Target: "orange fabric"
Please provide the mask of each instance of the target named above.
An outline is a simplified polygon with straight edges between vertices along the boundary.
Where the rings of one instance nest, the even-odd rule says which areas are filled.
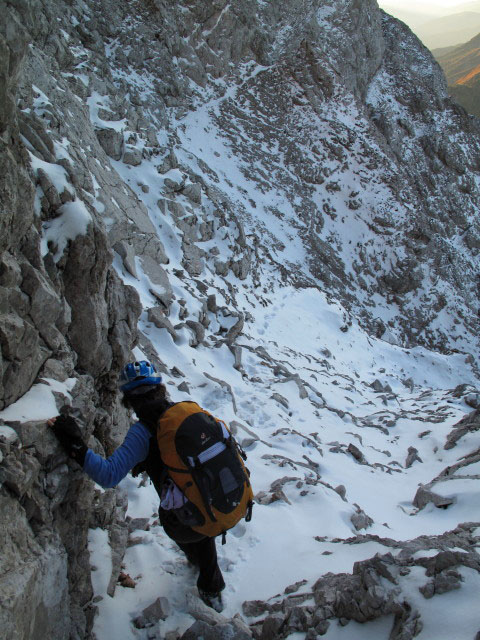
[[[162,461],[169,467],[184,471],[177,472],[168,468],[169,476],[181,490],[188,499],[195,504],[205,518],[205,524],[200,526],[191,526],[192,529],[210,537],[216,536],[235,525],[246,514],[248,503],[253,500],[253,492],[250,484],[246,482],[242,498],[238,506],[230,514],[224,514],[212,507],[212,511],[217,521],[213,523],[206,510],[200,492],[187,468],[176,451],[175,444],[175,436],[178,429],[185,419],[191,415],[201,412],[212,415],[194,402],[180,402],[167,409],[159,420],[157,431],[157,439]],[[243,460],[239,457],[242,466],[245,470]]]

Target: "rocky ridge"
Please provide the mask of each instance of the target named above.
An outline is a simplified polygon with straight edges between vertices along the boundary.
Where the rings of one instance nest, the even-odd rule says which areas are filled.
[[[322,476],[316,455],[342,455],[367,469],[395,475],[399,467],[361,442],[363,430],[373,429],[387,436],[398,421],[418,418],[429,423],[462,418],[463,392],[453,413],[439,414],[432,397],[418,398],[421,408],[392,409],[399,400],[385,380],[371,390],[336,367],[331,352],[318,355],[287,352],[261,340],[255,316],[272,305],[272,292],[282,287],[322,289],[343,304],[340,332],[351,335],[357,323],[393,344],[475,352],[478,323],[478,158],[477,125],[447,99],[442,76],[427,53],[398,22],[379,13],[375,2],[287,2],[282,10],[255,2],[168,3],[164,2],[76,3],[2,2],[1,71],[4,89],[0,106],[2,218],[0,222],[1,350],[1,451],[2,511],[9,514],[2,526],[2,625],[11,637],[88,637],[95,613],[88,549],[88,528],[105,528],[114,553],[108,594],[113,595],[128,539],[125,497],[121,491],[100,492],[62,454],[43,423],[66,402],[79,414],[89,445],[108,454],[124,433],[129,420],[115,394],[115,376],[137,344],[182,394],[205,385],[230,405],[244,445],[267,447],[261,458],[271,470],[286,466],[297,475],[276,477],[257,495],[258,504],[291,503],[308,487],[346,495]],[[244,402],[232,384],[205,370],[187,377],[159,348],[192,348],[188,367],[203,349],[226,351],[248,391],[277,403],[284,416],[293,404],[290,382],[314,418],[352,421],[356,442],[324,442],[289,425],[278,430]],[[297,612],[299,629],[312,619],[359,619],[332,604],[332,596],[371,572],[367,561],[350,575],[320,579],[314,606]],[[396,616],[397,637],[420,629],[388,589],[378,597],[377,613]],[[363,416],[327,397],[334,381],[358,401],[372,397],[386,408]],[[39,418],[7,411],[31,393],[51,399]],[[252,631],[263,634],[291,632],[283,604]],[[422,487],[422,497],[411,495],[412,515],[433,501],[449,470]],[[368,529],[374,522],[367,508],[347,497],[354,530]],[[309,454],[299,460],[276,451],[276,443],[288,438],[303,440]],[[459,426],[448,442],[477,431],[476,413]],[[452,478],[462,478],[464,466],[479,461],[474,450],[462,461],[452,460]],[[474,379],[475,356],[463,354],[467,379]],[[208,135],[221,140],[221,155],[208,154]],[[393,585],[404,565],[383,557],[380,565],[394,565]],[[238,636],[252,632],[227,619],[215,621],[235,629]],[[425,453],[405,450],[411,469]],[[448,568],[455,571],[465,563],[456,557]],[[467,529],[471,546],[477,543],[472,527]],[[302,484],[291,497],[292,482]]]

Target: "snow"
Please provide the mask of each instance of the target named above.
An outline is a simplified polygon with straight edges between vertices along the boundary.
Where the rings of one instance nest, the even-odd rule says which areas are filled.
[[[460,468],[456,470],[454,475],[470,475],[468,476],[475,475],[479,475],[480,477],[480,461],[478,461],[467,466]]]
[[[0,426],[0,440],[9,444],[14,442],[17,440],[18,436],[16,432],[13,428],[6,426]]]
[[[89,530],[88,542],[90,553],[90,561],[92,569],[92,585],[95,595],[104,595],[107,589],[112,571],[112,562],[111,551],[108,539],[108,532],[99,528]]]
[[[298,385],[273,375],[260,356],[244,349],[243,365],[248,376],[262,379],[254,387],[233,368],[233,356],[225,346],[213,350],[200,346],[193,350],[182,337],[175,343],[169,334],[141,320],[143,329],[168,367],[176,366],[185,373],[193,398],[217,416],[245,424],[262,438],[247,449],[255,492],[268,489],[272,482],[284,476],[297,477],[282,488],[291,504],[279,501],[266,506],[256,504],[251,524],[240,523],[227,537],[227,545],[218,547],[219,561],[227,583],[225,597],[227,617],[237,613],[245,599],[268,599],[296,580],[307,579],[310,586],[325,572],[351,572],[355,562],[392,550],[375,541],[351,546],[340,541],[357,534],[350,521],[356,502],[375,522],[366,532],[403,541],[422,535],[443,533],[472,518],[467,509],[474,494],[461,501],[459,480],[445,483],[457,496],[457,503],[445,511],[429,505],[415,516],[412,501],[419,483],[426,483],[465,452],[460,442],[457,451],[441,449],[452,426],[468,409],[445,391],[456,380],[474,381],[460,355],[442,356],[421,348],[406,350],[366,335],[354,320],[347,333],[341,331],[344,310],[317,290],[285,288],[269,292],[271,303],[266,307],[255,307],[255,321],[247,324],[240,343],[246,346],[263,345],[270,356],[306,381],[310,380],[315,393],[307,387],[310,399],[326,398],[326,407],[314,410],[308,399],[300,399]],[[125,562],[127,572],[133,577],[140,575],[135,591],[118,587],[113,602],[101,606],[96,631],[100,639],[114,610],[121,610],[123,625],[159,595],[165,595],[175,604],[175,613],[162,624],[163,631],[190,626],[191,620],[186,612],[185,598],[195,583],[195,575],[155,521],[158,498],[152,486],[138,488],[136,479],[126,478],[121,486],[128,491],[130,517],[151,516],[150,532],[139,532],[145,541],[128,550]],[[328,637],[346,637],[355,630],[359,637],[387,637],[390,618],[363,626],[351,622],[346,628],[333,626]],[[388,473],[381,467],[359,465],[349,454],[330,452],[332,442],[360,444],[354,433],[362,439],[361,449],[370,464],[379,462],[392,472]],[[305,463],[305,456],[318,463],[321,476],[330,486],[345,485],[347,502],[326,486],[305,483],[316,474],[297,463]],[[376,428],[357,428],[348,413],[342,418],[331,409],[351,411],[351,415],[382,427],[398,411],[403,415],[384,433]],[[367,385],[377,378],[391,386],[396,396],[386,403]],[[134,282],[144,304],[150,304],[149,284],[142,274],[137,281],[124,274],[125,282]],[[415,463],[409,470],[403,467],[408,447],[414,444],[425,463]],[[207,373],[230,384],[234,397],[203,374]],[[270,397],[274,391],[283,395],[289,402],[288,411]],[[180,288],[193,312],[199,301]],[[409,391],[399,380],[410,377],[414,380],[414,392]],[[321,454],[311,443],[313,432],[319,433]],[[173,399],[190,398],[182,395],[171,385]],[[432,434],[421,439],[416,436],[430,428]],[[262,580],[252,580],[252,567]],[[327,348],[332,354],[328,359],[321,353]],[[247,434],[239,431],[237,435],[240,442]],[[420,558],[431,555],[428,551],[419,553]],[[143,357],[138,348],[134,357]],[[267,458],[274,454],[282,459]]]
[[[371,528],[361,532],[404,541],[425,534],[436,535],[455,528],[459,522],[472,519],[459,495],[455,504],[445,510],[429,505],[418,514],[411,504],[419,483],[428,483],[445,468],[474,447],[473,438],[449,451],[442,450],[447,434],[469,408],[448,392],[461,381],[475,386],[476,379],[463,354],[440,355],[420,347],[409,349],[367,335],[353,317],[345,333],[346,309],[316,288],[299,289],[276,285],[274,275],[264,266],[264,278],[273,284],[265,294],[266,305],[259,304],[249,279],[240,286],[234,278],[238,306],[255,318],[247,322],[238,343],[243,346],[242,362],[246,376],[233,368],[234,357],[225,344],[216,349],[189,346],[189,329],[177,330],[177,340],[148,322],[144,311],[139,324],[166,366],[182,370],[192,395],[177,392],[178,379],[165,375],[173,400],[193,399],[226,421],[236,420],[262,438],[246,448],[255,492],[268,490],[272,482],[286,476],[298,478],[282,487],[289,502],[255,505],[252,523],[241,523],[228,534],[226,546],[218,546],[219,562],[226,579],[225,616],[233,616],[247,599],[269,599],[297,580],[307,579],[306,591],[323,573],[351,572],[355,562],[393,550],[377,541],[351,545],[342,542],[357,534],[350,520],[357,503],[375,521]],[[117,586],[114,598],[103,597],[94,628],[99,640],[107,639],[113,628],[126,639],[137,637],[142,632],[132,630],[131,620],[160,595],[168,597],[175,611],[160,627],[162,633],[175,629],[185,630],[192,622],[185,603],[197,579],[174,543],[163,532],[157,521],[158,497],[152,486],[138,487],[138,481],[128,476],[120,485],[128,492],[130,517],[150,517],[150,531],[134,533],[143,540],[126,551],[125,570],[137,583],[135,590]],[[168,209],[162,213],[156,204],[165,180],[146,160],[140,168],[111,163],[147,206],[151,220],[161,237],[170,261],[165,267],[176,298],[184,298],[191,318],[203,310],[199,298],[174,272],[182,267],[181,236]],[[344,627],[332,625],[327,637],[387,638],[393,620],[386,618],[363,626],[353,622]],[[150,291],[153,285],[143,270],[140,258],[136,260],[137,279],[126,272],[118,255],[113,263],[122,279],[138,291],[144,310],[157,304]],[[301,399],[297,383],[273,372],[268,360],[253,350],[262,345],[269,357],[306,382],[307,398]],[[217,303],[228,305],[227,297],[222,300],[223,281],[207,265],[204,281],[208,293],[216,293]],[[317,464],[322,481],[333,487],[344,484],[347,502],[325,484],[309,484],[317,475],[303,465],[306,457]],[[232,326],[236,317],[209,313],[211,333]],[[370,465],[359,465],[345,450],[350,442],[360,447]],[[415,446],[424,462],[403,468],[409,447]],[[393,395],[377,393],[369,386],[376,378],[392,389]],[[106,542],[94,536],[90,541],[91,554],[99,554]],[[229,159],[225,154],[217,168],[219,177],[230,173]],[[195,156],[180,149],[176,153],[182,163],[195,163]],[[222,257],[238,231],[226,229]],[[175,326],[181,308],[176,300],[171,307],[170,320]],[[274,391],[288,399],[288,410],[271,398]],[[206,375],[225,381],[231,386],[232,395]],[[272,218],[265,224],[278,235],[281,225]],[[222,147],[212,143],[209,148],[209,162]],[[237,435],[240,442],[250,435],[239,428]],[[410,377],[414,383],[412,391],[401,382]],[[139,359],[145,356],[137,346],[133,355]],[[317,433],[318,450],[312,443],[312,434]],[[141,191],[140,184],[148,185],[148,194]],[[252,580],[252,568],[261,579]],[[340,453],[334,452],[336,442],[341,445]]]
[[[40,159],[29,151],[31,166],[34,171],[41,169],[46,173],[59,194],[63,193],[65,191],[72,193],[72,188],[66,170],[62,166],[46,162]],[[58,151],[60,148],[58,145],[57,147]]]
[[[55,400],[54,392],[60,393],[64,395],[66,399],[71,399],[70,391],[75,387],[76,379],[70,378],[62,383],[53,379],[45,378],[42,383],[34,384],[28,392],[18,400],[0,412],[0,418],[7,422],[10,421],[23,421],[46,420],[58,415],[58,410]]]
[[[394,616],[386,616],[377,620],[363,624],[358,623],[354,621],[350,621],[346,626],[341,626],[340,623],[332,622],[325,637],[329,640],[384,640],[389,637],[393,624]],[[287,637],[290,640],[297,638],[300,640],[304,640],[304,634],[292,634]]]
[[[427,583],[428,579],[425,574],[425,570],[419,567],[413,567],[408,580],[408,585],[401,584],[408,594],[409,601],[421,612],[423,627],[417,638],[421,640],[446,640],[474,638],[480,627],[480,611],[478,607],[478,590],[480,586],[480,578],[478,573],[472,569],[463,567],[458,570],[463,579],[461,589],[438,595],[430,599],[425,599],[418,589]]]
[[[32,89],[37,95],[33,101],[33,106],[34,110],[38,113],[38,112],[43,113],[43,109],[45,106],[52,105],[47,95],[42,91],[35,85],[32,85]]]
[[[90,118],[93,125],[102,128],[109,128],[120,132],[125,130],[127,123],[126,118],[116,121],[104,120],[99,115],[99,110],[102,109],[105,111],[112,112],[110,105],[110,100],[109,96],[103,96],[98,93],[98,91],[92,91],[91,94],[86,101],[90,111]]]
[[[461,354],[444,356],[419,348],[407,350],[366,335],[354,320],[346,334],[339,329],[344,324],[344,310],[316,289],[296,290],[288,287],[269,291],[270,304],[254,307],[255,321],[246,325],[240,344],[253,347],[262,344],[270,356],[306,381],[310,379],[309,398],[325,398],[327,408],[314,411],[308,400],[301,400],[297,385],[273,375],[260,356],[244,348],[243,366],[248,375],[263,380],[253,388],[233,367],[233,356],[225,346],[212,350],[199,346],[194,351],[181,335],[175,343],[169,334],[141,320],[142,327],[167,366],[183,370],[195,400],[221,418],[243,422],[263,439],[247,449],[255,492],[268,489],[272,481],[286,475],[299,478],[283,487],[290,504],[279,502],[267,506],[255,505],[252,523],[241,523],[227,537],[227,545],[219,548],[219,562],[226,579],[225,616],[235,615],[245,599],[268,599],[296,580],[307,579],[310,585],[325,572],[351,572],[354,563],[391,550],[376,541],[352,546],[331,540],[348,538],[356,533],[350,521],[356,501],[375,522],[368,532],[402,541],[424,534],[440,534],[467,519],[457,504],[445,511],[429,505],[416,516],[411,502],[420,482],[427,483],[464,451],[434,453],[434,448],[441,447],[451,427],[467,410],[444,390],[452,387],[452,379],[476,383]],[[125,637],[130,619],[159,595],[165,595],[174,603],[175,613],[162,624],[163,632],[175,628],[186,629],[192,621],[186,612],[185,598],[195,583],[195,575],[155,521],[158,498],[152,486],[137,488],[137,481],[129,477],[121,484],[129,493],[129,515],[136,518],[152,514],[150,532],[141,534],[145,540],[126,552],[126,571],[133,577],[141,575],[134,593],[119,586],[110,608],[121,611]],[[304,483],[315,474],[300,466],[286,462],[283,470],[274,459],[263,458],[273,454],[298,463],[305,461],[304,455],[318,463],[322,479],[334,487],[343,483],[347,490],[347,503],[325,486]],[[386,637],[392,620],[386,619],[364,625],[332,626],[328,635],[345,638],[354,630],[360,637]],[[379,461],[393,471],[389,474],[376,467],[360,465],[345,453],[331,453],[329,442],[359,443],[350,433],[355,431],[362,439],[362,450],[370,463]],[[357,429],[348,413],[342,418],[330,409],[346,410],[377,425],[384,425],[401,406],[403,418],[395,420],[387,435],[375,428]],[[116,263],[125,281],[135,286],[145,306],[152,304],[150,284],[137,261],[139,279],[133,279]],[[367,385],[377,378],[393,389],[396,398],[386,403]],[[173,289],[186,298],[191,313],[200,308],[196,297],[190,296],[183,283],[172,276]],[[403,464],[412,439],[424,461],[404,470]],[[99,636],[110,615],[102,603],[95,629]],[[233,397],[203,374],[208,373],[231,384]],[[320,434],[322,455],[305,440],[313,432]],[[270,398],[274,390],[289,401],[288,411]],[[177,268],[180,255],[173,243],[169,271]],[[400,382],[408,377],[414,381],[413,393]],[[231,319],[210,314],[215,321],[232,323]],[[415,435],[430,429],[432,434],[422,440]],[[252,566],[263,579],[252,581]],[[272,436],[282,427],[295,431]],[[176,400],[191,397],[181,395],[171,386]],[[172,305],[172,322],[180,307]],[[238,431],[239,442],[248,434]],[[394,459],[401,461],[397,468],[391,464]],[[134,357],[143,357],[138,348]]]
[[[50,251],[49,242],[53,242],[56,248],[54,255],[55,262],[59,261],[69,241],[73,240],[79,235],[85,235],[87,231],[88,226],[92,220],[91,216],[84,203],[80,200],[76,200],[62,205],[58,210],[59,216],[43,224],[43,233],[41,243],[41,248],[42,256],[44,256]]]

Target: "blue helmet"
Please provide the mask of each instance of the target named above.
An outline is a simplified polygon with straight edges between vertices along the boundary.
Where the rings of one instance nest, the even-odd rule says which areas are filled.
[[[136,361],[126,365],[120,374],[119,383],[120,390],[124,392],[129,392],[141,386],[148,385],[148,386],[157,385],[162,383],[162,378],[153,365],[147,361]]]

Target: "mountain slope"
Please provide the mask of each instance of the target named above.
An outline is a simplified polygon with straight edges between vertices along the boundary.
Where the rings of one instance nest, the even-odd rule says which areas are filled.
[[[474,78],[468,85],[454,85],[450,87],[449,91],[453,98],[467,110],[470,113],[480,118],[480,111],[478,106],[479,88],[478,78]]]
[[[440,52],[436,53],[436,58],[445,73],[449,87],[449,92],[468,112],[478,116],[480,112],[478,105],[480,62],[479,50],[480,40],[480,35],[477,35],[468,42],[458,46],[444,53]]]
[[[477,35],[466,43],[456,47],[443,55],[437,55],[436,58],[444,71],[447,79],[448,85],[463,84],[468,84],[475,76],[478,72],[477,69],[480,64],[480,55],[479,51],[480,41],[480,35]]]
[[[1,282],[4,306],[1,321],[2,373],[0,429],[3,528],[1,625],[8,637],[89,637],[197,637],[201,634],[285,637],[296,632],[309,639],[327,630],[384,638],[452,638],[455,621],[438,619],[443,609],[464,603],[462,622],[472,637],[480,622],[469,595],[478,593],[478,523],[472,523],[478,466],[478,374],[479,128],[447,98],[444,77],[428,52],[402,23],[378,11],[376,2],[284,2],[282,8],[266,2],[104,2],[9,4],[1,34],[8,54],[0,58],[6,90],[0,131],[8,151],[2,154]],[[74,408],[90,446],[107,455],[121,440],[131,418],[117,400],[115,377],[129,358],[148,358],[158,365],[174,401],[193,399],[230,423],[248,454],[257,501],[253,523],[235,528],[219,555],[227,580],[225,619],[199,608],[194,575],[157,523],[158,499],[146,482],[127,477],[119,490],[100,490],[66,458],[44,424],[65,403]],[[147,629],[131,623],[160,595],[170,599],[170,613]],[[123,569],[137,582],[135,590],[116,585]],[[234,617],[241,610],[251,629]]]

